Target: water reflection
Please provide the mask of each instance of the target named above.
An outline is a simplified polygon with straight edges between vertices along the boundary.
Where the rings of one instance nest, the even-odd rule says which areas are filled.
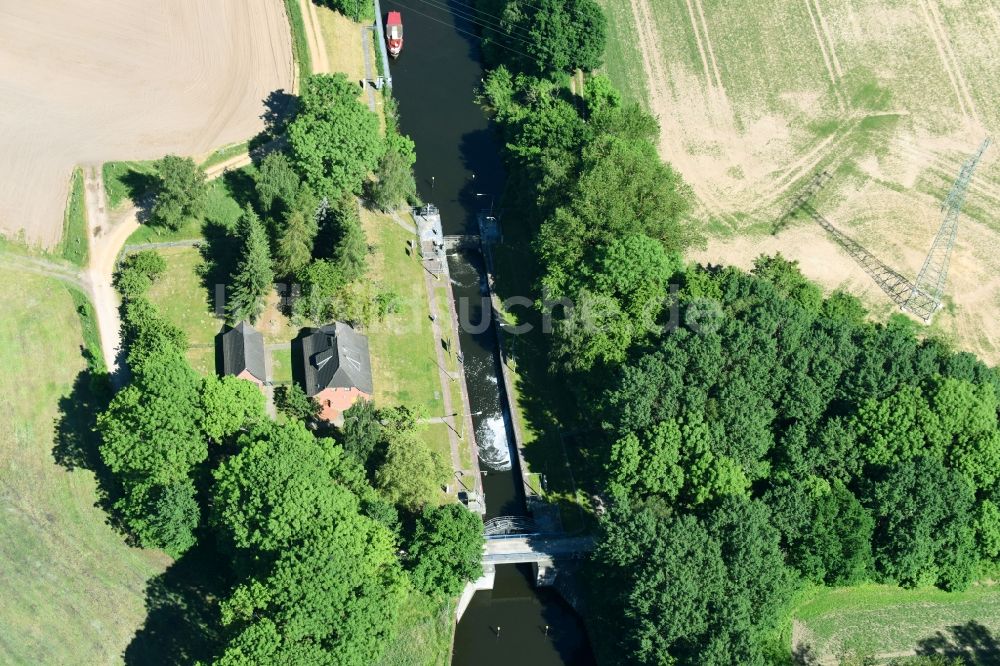
[[[527,565],[498,566],[494,591],[477,592],[456,631],[454,664],[484,666],[543,666],[563,664],[586,665],[595,663],[585,638],[585,633],[576,614],[560,599],[555,591],[545,588],[533,589],[531,567]]]

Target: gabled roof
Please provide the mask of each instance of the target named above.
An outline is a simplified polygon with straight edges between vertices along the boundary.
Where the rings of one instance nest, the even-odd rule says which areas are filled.
[[[346,323],[336,322],[317,329],[302,340],[302,360],[306,394],[312,396],[327,388],[356,388],[369,395],[373,393],[373,388],[368,339]]]
[[[241,321],[236,327],[226,332],[222,337],[223,371],[224,375],[237,375],[246,370],[253,376],[261,381],[266,381],[265,360],[265,350],[262,334],[254,329],[245,321]]]

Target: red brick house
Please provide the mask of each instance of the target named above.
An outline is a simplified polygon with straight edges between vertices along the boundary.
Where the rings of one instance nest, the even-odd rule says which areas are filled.
[[[341,425],[343,412],[360,399],[372,399],[373,387],[368,339],[346,323],[336,322],[315,330],[302,340],[302,364],[305,392],[321,406],[320,418]]]
[[[265,358],[265,349],[262,334],[251,327],[246,321],[242,321],[222,336],[222,365],[223,375],[230,375],[253,382],[263,389],[266,381]]]

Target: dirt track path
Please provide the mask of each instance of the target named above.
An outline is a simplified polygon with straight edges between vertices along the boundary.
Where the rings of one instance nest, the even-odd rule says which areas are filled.
[[[671,100],[666,88],[668,80],[660,47],[660,37],[655,28],[656,24],[648,0],[630,0],[630,6],[647,84],[650,108],[654,116],[659,117],[668,113],[671,106]],[[688,183],[703,207],[713,216],[721,216],[725,208],[712,194],[695,179],[688,179]],[[683,173],[687,173],[680,163],[684,158],[683,147],[673,146],[667,132],[661,130],[658,148],[661,157],[676,164]],[[702,58],[706,68],[706,76],[709,94],[716,88],[711,85],[711,75],[708,70],[708,59],[706,53],[702,48]],[[697,26],[694,33],[698,36]]]
[[[314,3],[309,0],[299,0],[301,9],[306,26],[307,39],[314,73],[328,73],[330,69],[329,59],[321,29],[316,7]]]
[[[136,207],[132,204],[118,211],[109,211],[107,206],[101,164],[84,166],[85,188],[85,208],[87,216],[90,247],[90,261],[82,276],[82,282],[93,303],[103,351],[109,373],[116,388],[120,386],[123,376],[119,372],[120,332],[121,324],[119,314],[120,301],[112,283],[117,259],[127,240],[139,227]],[[308,0],[299,0],[304,19],[314,72],[329,72],[329,61],[314,4]],[[219,177],[229,170],[241,168],[251,162],[251,156],[244,152],[205,170],[209,180]]]
[[[978,123],[978,114],[964,78],[959,62],[951,46],[951,41],[934,4],[934,0],[920,0],[920,8],[928,29],[939,55],[943,67],[951,83],[962,113],[968,121]]]
[[[110,217],[105,196],[101,165],[89,165],[84,167],[85,191],[85,207],[88,223],[88,234],[90,241],[90,260],[84,274],[95,313],[103,352],[108,371],[116,388],[120,387],[123,375],[117,372],[119,363],[120,335],[119,300],[112,283],[117,257],[127,238],[139,228],[136,207],[131,204],[113,221]]]
[[[120,300],[113,286],[113,277],[118,257],[127,240],[140,226],[137,216],[137,208],[131,203],[115,212],[108,211],[101,165],[89,165],[84,167],[85,189],[85,207],[88,223],[88,234],[90,241],[90,261],[83,274],[83,284],[93,303],[104,356],[108,371],[117,389],[120,385],[123,375],[117,372],[119,363],[121,321],[119,315]],[[213,179],[222,175],[228,170],[239,168],[251,162],[249,154],[243,153],[210,168],[205,172],[208,178]]]

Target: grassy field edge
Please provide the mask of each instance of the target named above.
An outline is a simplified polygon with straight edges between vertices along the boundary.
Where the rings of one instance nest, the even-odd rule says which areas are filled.
[[[78,266],[86,266],[88,259],[88,248],[87,225],[84,198],[84,181],[82,169],[75,168],[71,177],[71,183],[65,211],[63,236],[60,245],[60,253],[62,257]]]
[[[304,20],[298,0],[283,0],[291,32],[293,57],[299,72],[300,80],[312,73],[312,65],[307,40]]]

